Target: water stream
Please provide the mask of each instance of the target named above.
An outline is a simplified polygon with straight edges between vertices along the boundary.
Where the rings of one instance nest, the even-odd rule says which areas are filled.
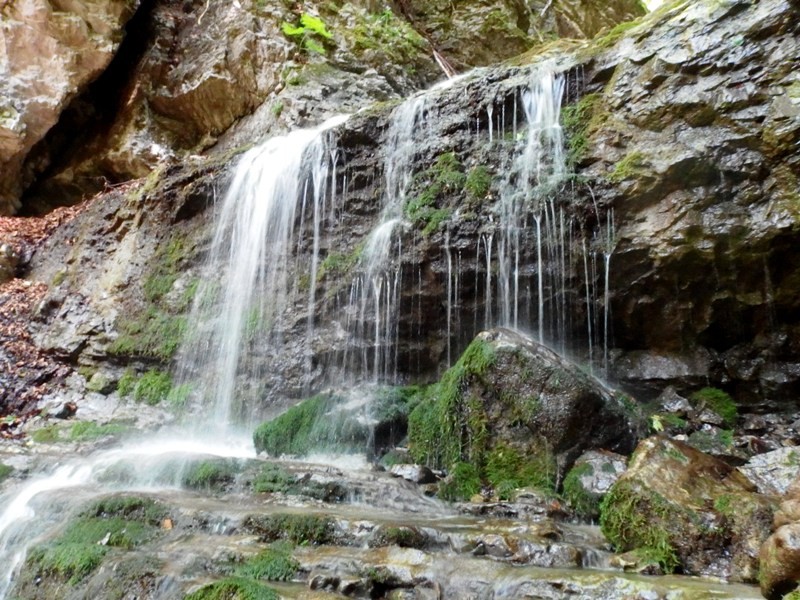
[[[217,211],[213,240],[190,320],[193,329],[179,355],[178,382],[191,387],[192,424],[108,450],[62,462],[3,496],[0,523],[0,599],[7,597],[27,549],[42,539],[69,514],[80,500],[120,490],[164,491],[180,488],[182,461],[189,456],[255,458],[249,437],[268,377],[264,349],[281,344],[282,320],[292,297],[305,297],[306,368],[311,369],[317,300],[316,285],[324,237],[336,224],[348,188],[343,159],[336,145],[336,129],[347,117],[337,117],[314,129],[299,130],[269,140],[241,156],[229,188]],[[566,173],[559,113],[564,94],[564,77],[542,68],[514,100],[512,144],[515,150],[500,187],[494,228],[479,232],[475,250],[452,245],[449,231],[445,233],[445,269],[446,361],[455,360],[463,322],[462,295],[475,294],[472,329],[501,325],[535,330],[539,338],[567,351],[571,312],[567,267],[579,262],[586,289],[574,295],[585,303],[589,361],[593,365],[602,344],[603,367],[607,369],[609,337],[609,280],[614,240],[613,215],[598,217],[599,226],[592,233],[579,233],[558,195]],[[377,224],[364,242],[344,311],[348,344],[342,355],[342,370],[356,379],[394,383],[397,379],[398,323],[403,285],[422,286],[422,272],[403,272],[404,208],[415,171],[418,148],[429,132],[428,111],[438,100],[438,94],[460,80],[454,80],[411,98],[396,108],[386,137],[383,192]],[[505,143],[506,105],[498,111],[491,102],[486,110],[488,126],[483,142],[497,147]],[[475,258],[474,273],[484,273],[483,291],[466,289],[461,280],[462,267]],[[123,480],[108,475],[122,466],[129,475]],[[582,252],[580,259],[570,253],[578,238]],[[518,106],[527,124],[518,131]],[[535,269],[523,273],[521,264],[533,262]],[[596,290],[598,278],[605,283],[602,292]],[[300,280],[308,281],[308,290],[301,290]],[[472,519],[470,527],[484,524]],[[428,502],[415,492],[417,501]]]

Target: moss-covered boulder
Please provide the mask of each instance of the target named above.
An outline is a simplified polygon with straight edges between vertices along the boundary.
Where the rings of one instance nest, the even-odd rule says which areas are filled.
[[[768,497],[757,493],[754,485],[733,467],[686,444],[657,435],[641,442],[633,456],[627,472],[617,481],[603,501],[601,508],[601,529],[617,551],[637,550],[643,560],[657,563],[666,572],[680,569],[687,574],[713,575],[736,581],[752,582],[757,579],[759,566],[758,551],[770,531],[775,503]]]
[[[380,456],[393,447],[405,437],[407,418],[411,404],[416,398],[417,388],[377,388],[352,390],[345,394],[324,393],[305,400],[276,418],[261,424],[254,432],[254,443],[257,450],[275,456],[288,455],[303,456],[313,452],[365,453],[370,456]]]
[[[503,328],[480,333],[455,365],[445,373],[440,381],[423,392],[423,397],[409,417],[409,447],[415,460],[433,467],[452,469],[456,473],[470,471],[502,493],[506,488],[529,486],[554,489],[565,472],[584,450],[601,448],[624,453],[631,451],[637,440],[634,412],[629,402],[559,355],[520,333]]]

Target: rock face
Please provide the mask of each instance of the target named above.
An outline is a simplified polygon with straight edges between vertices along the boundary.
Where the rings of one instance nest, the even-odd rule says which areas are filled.
[[[790,292],[798,278],[796,255],[798,144],[800,137],[800,95],[793,62],[800,54],[797,33],[797,7],[787,2],[733,2],[675,5],[652,28],[634,27],[613,51],[597,56],[594,79],[604,86],[586,131],[586,152],[579,157],[596,195],[615,209],[616,243],[611,269],[615,342],[622,348],[643,350],[637,355],[624,354],[614,370],[620,379],[655,384],[654,390],[669,382],[707,377],[729,386],[739,402],[766,404],[772,399],[798,397],[797,294]],[[674,29],[677,22],[695,44]]]
[[[416,459],[436,467],[450,468],[458,462],[473,465],[480,476],[499,488],[509,479],[518,487],[543,484],[558,485],[566,470],[584,450],[600,448],[629,453],[637,438],[634,417],[622,398],[552,351],[521,334],[510,330],[498,329],[480,334],[453,368],[425,393],[425,397],[409,417],[409,448]]]
[[[641,442],[634,454],[628,469],[614,485],[605,499],[601,511],[601,525],[603,532],[619,551],[638,549],[641,555],[668,571],[680,568],[684,573],[719,576],[736,581],[752,582],[757,580],[759,569],[759,548],[770,531],[774,508],[770,497],[757,494],[755,486],[739,472],[725,463],[680,442],[661,437],[651,437]]]
[[[399,283],[396,329],[382,352],[391,357],[387,380],[424,382],[435,380],[479,331],[515,319],[500,316],[513,295],[519,325],[541,330],[548,343],[616,376],[637,397],[655,396],[670,382],[683,395],[710,384],[726,389],[737,403],[769,408],[796,401],[797,373],[796,214],[791,200],[796,157],[790,150],[797,137],[793,72],[797,48],[795,5],[780,0],[752,3],[731,0],[723,3],[678,3],[587,44],[558,44],[518,60],[526,65],[489,68],[427,94],[424,133],[415,140],[402,226],[395,229],[395,243],[404,250],[392,267]],[[319,246],[317,264],[324,265],[311,308],[307,288],[314,244],[299,244],[291,280],[299,282],[288,314],[275,325],[283,345],[269,348],[254,341],[249,351],[271,367],[264,403],[306,396],[335,380],[374,377],[375,315],[368,310],[358,331],[344,329],[354,313],[349,294],[364,278],[359,252],[381,217],[390,128],[402,111],[392,102],[355,115],[334,132],[339,161],[336,185],[340,208]],[[346,94],[352,102],[393,99],[432,78],[437,69],[415,35],[387,14],[379,27],[360,4],[323,18],[333,36],[323,62],[287,38],[279,42],[293,62],[294,83],[268,83],[241,106],[262,102],[247,119],[223,113],[216,124],[175,104],[171,110],[203,126],[173,125],[196,143],[207,133],[226,149],[251,140],[252,134],[324,117]],[[498,275],[511,269],[497,258],[504,235],[500,197],[517,184],[510,172],[526,137],[521,100],[548,67],[565,75],[562,122],[566,132],[567,170],[578,176],[561,180],[550,215],[564,213],[562,236],[552,235],[554,219],[532,209],[524,214],[516,284]],[[162,297],[148,299],[135,277],[125,292],[95,297],[66,282],[60,292],[79,334],[70,344],[52,338],[47,347],[74,362],[103,360],[116,335],[129,328],[122,318],[109,321],[102,335],[91,323],[95,302],[120,318],[152,308],[175,315],[174,298],[189,276]],[[187,252],[177,262],[182,268],[196,262],[207,246],[209,212],[202,212],[225,182],[227,171],[218,164],[205,167],[216,183],[191,192],[188,207],[168,206]],[[144,186],[149,203],[172,203],[198,164],[169,167],[171,177],[155,176]],[[418,67],[404,78],[394,72],[386,44],[378,44],[387,22],[401,32]],[[37,255],[33,276],[51,282],[67,253],[56,244]],[[89,226],[78,253],[117,250],[105,236],[116,229]],[[120,365],[145,358],[168,364],[175,353],[131,351],[117,344],[113,356]],[[106,217],[134,235],[139,223],[148,223],[146,211],[124,210]],[[189,12],[182,36],[197,37],[209,21]],[[308,209],[298,224],[298,239],[311,240],[314,220]],[[361,56],[370,67],[357,74],[334,66]],[[539,269],[536,220],[549,235],[542,246],[545,268]],[[297,16],[281,8],[267,20],[272,25]],[[371,34],[360,41],[344,35],[362,24]],[[158,265],[143,259],[140,282],[146,281]],[[165,249],[175,232],[153,229]],[[313,338],[307,342],[308,314],[314,314]],[[169,104],[147,95],[146,106]],[[763,58],[765,68],[752,69],[754,59]],[[742,35],[732,51],[724,44]],[[179,66],[188,81],[191,65]],[[142,90],[162,89],[154,80]],[[676,22],[688,34],[675,35]]]
[[[42,0],[14,0],[4,5],[0,60],[0,78],[4,86],[0,107],[0,214],[11,214],[20,207],[20,194],[47,165],[26,159],[33,148],[57,122],[62,111],[72,99],[102,74],[111,61],[123,37],[123,27],[138,5],[138,1],[119,0],[54,2]]]

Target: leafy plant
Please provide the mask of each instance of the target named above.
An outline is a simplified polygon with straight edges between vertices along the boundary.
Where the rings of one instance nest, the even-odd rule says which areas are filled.
[[[323,21],[318,17],[313,16],[307,13],[302,13],[300,17],[300,25],[295,25],[288,22],[283,22],[281,26],[282,31],[288,38],[297,40],[301,48],[309,52],[323,55],[327,52],[320,41],[328,40],[332,39],[332,35],[327,29]]]

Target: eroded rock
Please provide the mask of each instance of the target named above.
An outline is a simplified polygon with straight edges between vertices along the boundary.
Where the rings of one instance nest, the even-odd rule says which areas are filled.
[[[685,573],[719,576],[736,581],[756,581],[758,574],[760,545],[769,534],[775,507],[771,498],[756,493],[756,487],[736,469],[681,442],[658,436],[642,440],[633,456],[627,472],[615,483],[604,501],[601,514],[601,526],[604,533],[619,551],[638,550],[668,572],[680,567]]]

